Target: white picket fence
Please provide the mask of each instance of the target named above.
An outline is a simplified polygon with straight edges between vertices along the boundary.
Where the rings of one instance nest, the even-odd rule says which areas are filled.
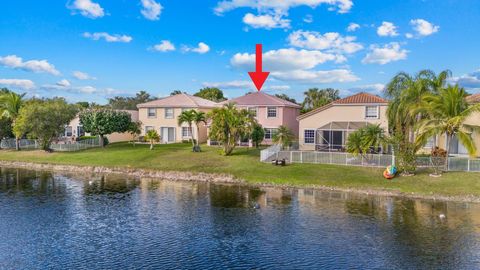
[[[261,151],[260,162],[269,162],[278,159],[284,159],[291,163],[331,164],[352,166],[375,167],[385,167],[394,163],[394,156],[386,154],[377,154],[359,155],[355,156],[349,153],[341,152],[330,152],[308,151],[282,151],[279,146],[275,145]],[[449,171],[457,171],[480,172],[480,159],[472,159],[465,157],[448,157],[448,165]],[[433,167],[433,163],[431,157],[417,157],[417,167]]]
[[[52,143],[50,147],[53,151],[67,152],[83,150],[91,148],[100,147],[100,143],[98,138],[92,138],[70,143]],[[40,146],[37,140],[21,139],[19,144],[21,149],[40,149]],[[16,147],[15,143],[15,139],[3,139],[0,143],[0,149],[15,149]]]

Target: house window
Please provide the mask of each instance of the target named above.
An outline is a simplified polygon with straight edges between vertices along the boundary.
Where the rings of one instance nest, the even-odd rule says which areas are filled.
[[[65,129],[65,136],[67,137],[71,137],[73,135],[72,132],[73,128],[72,130],[72,126],[67,126]]]
[[[275,107],[267,107],[267,118],[273,118],[277,117],[277,108]]]
[[[304,130],[304,143],[307,144],[311,144],[315,143],[315,130]]]
[[[172,108],[165,108],[165,119],[173,119],[174,117],[174,109]]]
[[[273,128],[265,128],[264,140],[265,139],[272,139],[277,129]]]
[[[247,109],[249,110],[248,111],[255,117],[257,116],[257,108],[255,107],[251,107]]]
[[[376,106],[366,106],[365,109],[365,115],[367,119],[377,119],[378,117],[379,112],[378,108],[380,107]]]
[[[148,116],[149,118],[156,117],[156,108],[148,108]]]
[[[182,127],[182,137],[186,138],[187,137],[192,137],[192,135],[191,128],[189,127]]]
[[[145,133],[146,133],[151,130],[154,130],[154,127],[152,126],[146,126],[145,129]]]
[[[77,126],[77,136],[80,137],[85,135],[85,130],[84,132],[83,126]]]

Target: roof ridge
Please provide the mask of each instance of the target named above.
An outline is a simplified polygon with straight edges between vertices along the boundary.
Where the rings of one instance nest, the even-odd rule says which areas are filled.
[[[190,95],[182,92],[181,94],[184,95],[195,104],[195,105],[200,107],[200,106],[193,98],[192,99]]]

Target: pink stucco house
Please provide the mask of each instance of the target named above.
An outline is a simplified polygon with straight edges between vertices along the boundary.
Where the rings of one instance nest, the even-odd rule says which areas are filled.
[[[301,106],[297,104],[284,100],[275,96],[260,92],[250,93],[243,96],[222,102],[221,104],[225,104],[231,102],[235,103],[238,108],[246,109],[255,113],[258,122],[265,130],[265,135],[263,144],[272,144],[272,137],[277,128],[281,125],[288,127],[294,134],[297,139],[299,130],[297,117],[299,116]]]

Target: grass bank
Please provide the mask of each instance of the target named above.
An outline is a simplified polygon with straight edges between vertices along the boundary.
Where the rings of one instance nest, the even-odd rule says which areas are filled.
[[[421,195],[462,196],[471,196],[480,197],[480,174],[476,173],[450,172],[445,174],[440,178],[430,178],[427,172],[421,172],[412,177],[398,177],[391,181],[385,180],[382,176],[382,170],[369,168],[316,164],[294,164],[284,167],[279,167],[259,162],[259,150],[253,149],[239,148],[234,151],[234,155],[226,157],[219,155],[219,148],[204,146],[201,153],[192,153],[190,144],[157,145],[153,151],[148,150],[148,145],[138,145],[134,147],[129,143],[111,144],[104,149],[92,149],[78,152],[58,153],[48,153],[41,151],[20,151],[0,150],[0,160],[41,163],[94,166],[119,167],[160,170],[164,171],[182,171],[229,174],[248,182],[257,184],[261,183],[300,186],[308,186],[312,185],[344,189],[378,190]]]

